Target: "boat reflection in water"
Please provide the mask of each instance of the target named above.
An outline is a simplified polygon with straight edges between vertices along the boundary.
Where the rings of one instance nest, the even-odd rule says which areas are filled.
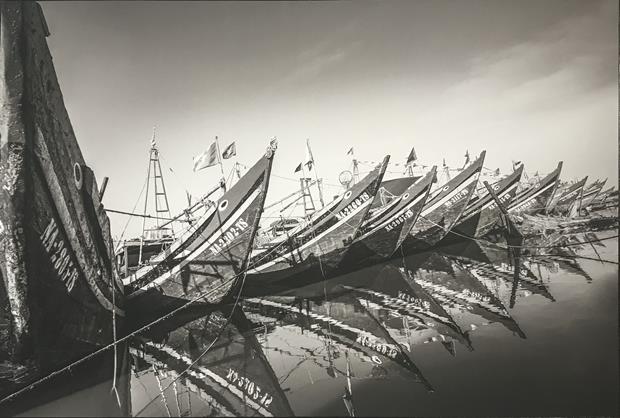
[[[559,352],[546,352],[538,339],[549,332],[554,340],[541,342],[555,348],[562,338],[572,341],[586,331],[580,330],[569,338],[550,330],[567,326],[555,310],[589,283],[574,278],[608,277],[599,269],[613,270],[610,264],[589,264],[575,257],[589,249],[589,244],[571,246],[571,252],[546,250],[524,254],[471,241],[444,247],[441,252],[430,252],[397,259],[328,280],[305,278],[303,287],[284,289],[250,289],[235,307],[202,308],[171,319],[133,340],[130,350],[133,358],[132,405],[134,415],[146,416],[251,415],[354,415],[375,414],[392,415],[466,412],[496,414],[507,411],[562,413],[570,411],[550,407],[534,388],[530,392],[524,382],[538,377],[534,370],[552,373],[548,365]],[[481,401],[466,408],[448,406],[464,396],[475,396],[477,383],[462,375],[473,366],[487,391],[500,397],[509,388],[494,385],[514,375],[516,387],[534,399],[530,403],[508,402],[509,406]],[[558,392],[566,394],[580,386],[576,380],[565,378]],[[505,360],[507,354],[519,353],[531,367]],[[615,406],[602,394],[597,401],[613,414]],[[595,246],[601,258],[613,249],[600,242]],[[542,335],[538,317],[548,317],[557,319],[544,325]],[[579,242],[592,241],[594,236],[580,235]],[[500,361],[505,370],[486,365]],[[524,377],[524,367],[531,373]]]
[[[126,361],[117,363],[116,387],[120,398],[110,393],[114,375],[112,357],[83,367],[15,401],[7,412],[40,415],[81,412],[99,414],[145,416],[199,416],[386,415],[498,415],[510,412],[519,415],[564,415],[569,413],[617,415],[617,363],[610,364],[617,350],[615,310],[617,306],[617,265],[609,262],[617,253],[617,240],[596,241],[617,235],[615,231],[579,234],[569,239],[573,246],[561,249],[548,246],[564,238],[550,235],[536,247],[520,252],[472,241],[447,245],[440,250],[399,258],[327,280],[307,277],[302,287],[250,289],[233,305],[192,305],[128,339],[128,349],[116,351]],[[592,387],[584,397],[582,383],[588,379]],[[541,390],[553,386],[553,391]]]

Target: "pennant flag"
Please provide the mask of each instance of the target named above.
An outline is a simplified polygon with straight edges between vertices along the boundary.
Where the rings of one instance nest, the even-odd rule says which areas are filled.
[[[236,146],[235,142],[232,142],[231,144],[226,147],[222,154],[223,159],[228,159],[232,157],[232,156],[236,156]]]
[[[411,151],[407,159],[406,164],[409,164],[417,160],[417,156],[414,147],[412,147]]]
[[[351,147],[347,153],[347,155],[353,155],[353,147]]]
[[[309,139],[307,139],[306,146],[306,150],[305,163],[309,170],[311,170],[314,164],[314,161],[312,152],[310,148],[309,141]]]
[[[497,168],[494,173],[495,173],[495,176],[499,176],[500,174],[500,170],[501,169]]]
[[[295,170],[294,173],[296,173],[302,170],[302,163],[300,163]]]
[[[445,158],[443,158],[443,167],[446,167],[447,166],[445,160]]]
[[[197,156],[193,157],[193,170],[194,172],[207,167],[213,166],[219,163],[219,155],[218,155],[216,142],[213,142],[208,149],[208,150]]]
[[[470,156],[468,152],[468,150],[466,150],[465,158],[466,160],[465,164],[468,164],[470,161]]]

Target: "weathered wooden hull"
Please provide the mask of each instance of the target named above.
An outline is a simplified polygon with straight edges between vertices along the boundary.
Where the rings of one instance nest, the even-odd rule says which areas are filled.
[[[407,188],[396,200],[391,208],[365,223],[349,250],[342,264],[348,267],[360,268],[383,260],[392,256],[406,238],[410,230],[417,220],[426,202],[435,174],[435,166],[431,171],[418,182]]]
[[[589,188],[583,192],[583,195],[579,204],[579,210],[587,208],[594,200],[599,195],[607,180],[607,179],[601,182],[597,182]]]
[[[405,252],[423,251],[433,246],[443,239],[454,226],[467,206],[476,187],[478,177],[483,165],[485,154],[484,150],[478,159],[447,183],[433,196],[429,198],[423,209],[421,214],[411,229],[408,236],[402,244]]]
[[[495,226],[500,217],[501,212],[492,196],[488,192],[476,199],[472,199],[464,211],[453,230],[457,234],[448,234],[447,238],[453,237],[459,238],[458,234],[462,236],[477,238],[484,236],[487,233]],[[498,182],[492,186],[497,197],[504,206],[509,205],[511,201],[515,198],[518,184],[522,174],[523,168],[522,164],[515,172]]]
[[[141,268],[133,275],[125,279],[128,300],[144,305],[138,298],[149,298],[152,289],[156,289],[172,303],[175,298],[187,301],[194,300],[213,304],[222,302],[244,280],[249,255],[261,215],[268,186],[274,150],[270,148],[267,152],[218,202],[208,209],[207,213],[181,237],[167,249],[150,260],[151,265]],[[158,310],[165,307],[155,306]]]
[[[290,238],[263,249],[251,259],[248,277],[254,284],[259,283],[273,285],[285,279],[290,284],[301,280],[305,280],[304,276],[319,274],[323,278],[330,277],[342,264],[343,258],[348,250],[358,230],[364,221],[375,197],[389,161],[387,156],[383,162],[379,165],[361,181],[344,193],[339,202],[331,207],[329,212],[320,213],[318,223],[311,220],[308,226],[292,232]]]
[[[519,216],[539,213],[545,211],[552,199],[557,187],[563,163],[561,161],[555,170],[540,181],[537,185],[524,190],[515,197],[512,203],[507,209],[509,214]]]
[[[3,2],[0,6],[1,55],[0,74],[1,105],[0,116],[0,268],[10,319],[9,355],[14,362],[32,361],[40,373],[57,368],[90,352],[96,348],[112,341],[114,320],[120,321],[123,316],[123,294],[111,262],[112,247],[109,222],[99,198],[94,173],[85,163],[70,123],[45,38],[49,34],[39,5],[31,2]]]

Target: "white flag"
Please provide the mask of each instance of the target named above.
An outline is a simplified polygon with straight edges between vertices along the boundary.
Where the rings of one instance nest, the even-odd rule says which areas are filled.
[[[198,155],[193,158],[193,171],[197,171],[201,169],[213,166],[219,163],[219,156],[217,150],[217,146],[215,142],[213,142],[208,149],[208,150]]]

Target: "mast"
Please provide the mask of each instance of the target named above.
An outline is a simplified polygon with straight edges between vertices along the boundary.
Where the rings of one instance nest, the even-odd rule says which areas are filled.
[[[319,195],[319,200],[321,204],[321,207],[324,207],[324,201],[322,189],[322,180],[318,178],[318,174],[315,161],[314,160],[310,145],[310,142],[309,137],[306,142],[309,155],[309,159],[312,163],[312,166],[314,169],[315,178]]]
[[[164,232],[169,230],[170,236],[174,238],[174,231],[170,222],[161,224],[162,216],[167,214],[167,219],[172,218],[171,214],[159,158],[159,152],[156,144],[155,137],[156,130],[154,126],[151,142],[151,147],[149,151],[149,164],[147,172],[147,185],[144,205],[142,229],[140,240],[140,247],[138,264],[142,264],[143,248],[145,236],[145,232],[153,231],[157,231],[157,239],[164,238]],[[147,229],[146,225],[149,191],[151,177],[153,184],[155,213],[155,219],[156,227],[152,229]]]

